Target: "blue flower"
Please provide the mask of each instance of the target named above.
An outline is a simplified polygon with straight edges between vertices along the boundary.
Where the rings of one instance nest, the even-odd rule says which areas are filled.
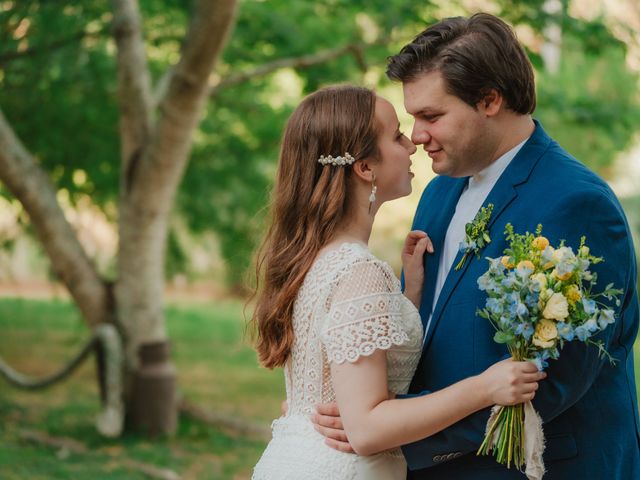
[[[600,311],[598,318],[598,324],[601,329],[605,329],[607,325],[614,323],[615,321],[614,311],[610,309],[604,309]]]
[[[516,283],[516,279],[514,274],[511,272],[509,275],[502,280],[501,285],[507,288],[511,288]]]
[[[496,258],[488,258],[489,262],[489,268],[488,273],[490,273],[496,275],[501,275],[505,269],[506,267],[502,264],[501,259],[503,257],[498,257]]]
[[[505,329],[510,327],[512,323],[512,318],[502,315],[499,320],[499,323],[502,328],[506,328]]]
[[[539,293],[541,290],[541,284],[537,281],[532,281],[528,282],[528,290],[532,293]]]
[[[571,341],[574,339],[575,333],[573,328],[571,324],[563,322],[558,322],[556,326],[557,326],[558,333],[560,337],[567,341]]]
[[[525,303],[529,308],[533,308],[537,306],[538,305],[539,297],[539,292],[534,292],[526,295],[525,299]],[[536,282],[532,282],[536,284],[538,284]]]
[[[579,340],[584,342],[586,340],[592,335],[584,325],[581,325],[576,328],[574,332],[575,332],[575,334]]]
[[[461,241],[459,245],[459,252],[465,252],[470,250],[474,250],[478,247],[476,241],[472,240],[467,241],[465,240],[466,241]]]
[[[587,298],[583,298],[582,301],[583,306],[585,311],[588,315],[592,315],[596,313],[596,302],[593,300]]]
[[[515,333],[518,335],[522,335],[525,340],[529,341],[532,336],[534,332],[534,329],[532,325],[528,322],[521,322],[516,326]]]
[[[486,302],[486,308],[492,313],[496,315],[499,315],[503,313],[503,307],[501,303],[498,299],[494,298],[489,298]]]
[[[519,301],[516,307],[516,315],[521,318],[528,316],[529,312],[526,306],[526,305]]]
[[[597,332],[599,328],[595,317],[593,317],[583,324],[586,329],[591,333]]]
[[[481,291],[485,291],[489,289],[489,287],[493,282],[488,273],[488,272],[479,277],[477,281],[478,286]]]
[[[541,352],[535,352],[534,354],[534,358],[529,360],[531,361],[535,364],[539,371],[543,371],[548,365],[548,362],[540,355],[545,351]]]

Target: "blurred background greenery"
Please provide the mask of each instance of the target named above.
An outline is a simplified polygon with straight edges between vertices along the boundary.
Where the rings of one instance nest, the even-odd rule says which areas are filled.
[[[622,201],[635,233],[640,232],[640,8],[635,0],[437,0],[427,1],[385,0],[269,1],[243,0],[227,47],[212,76],[212,88],[171,218],[165,267],[169,302],[165,312],[183,396],[226,416],[265,424],[278,413],[284,390],[280,372],[260,370],[245,334],[243,307],[253,250],[260,238],[283,125],[290,112],[305,94],[330,83],[351,82],[371,86],[396,105],[405,133],[411,130],[410,118],[404,113],[400,88],[384,79],[386,59],[427,25],[442,17],[485,11],[498,14],[513,25],[536,69],[539,101],[535,116],[561,145],[610,182]],[[119,175],[119,145],[115,46],[110,34],[111,13],[104,1],[0,0],[0,109],[57,186],[59,200],[87,252],[107,279],[115,276]],[[92,365],[87,364],[71,379],[43,393],[24,393],[0,381],[0,467],[3,478],[93,478],[145,478],[130,462],[146,462],[179,472],[183,478],[248,478],[265,440],[183,418],[175,437],[155,441],[129,434],[117,441],[106,441],[95,434],[92,423],[99,399]],[[35,239],[32,224],[21,205],[0,182],[0,295],[0,355],[18,370],[40,376],[66,360],[87,335],[86,326],[52,275],[47,257]],[[152,83],[159,92],[167,71],[177,60],[192,4],[189,0],[139,0]],[[382,208],[371,240],[374,252],[398,270],[400,246],[422,189],[433,176],[422,151],[414,156],[414,194]],[[80,440],[90,447],[83,455],[63,446],[50,449],[28,443],[21,436],[24,429],[42,429],[50,434]]]

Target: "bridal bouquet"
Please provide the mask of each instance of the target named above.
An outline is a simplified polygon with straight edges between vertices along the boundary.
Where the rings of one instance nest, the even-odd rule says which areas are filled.
[[[507,224],[505,232],[509,246],[502,257],[489,259],[489,268],[478,280],[479,289],[488,293],[485,307],[476,314],[490,321],[496,330],[493,340],[507,346],[514,360],[531,360],[542,370],[547,367],[549,359],[557,359],[565,343],[578,340],[597,347],[601,355],[613,360],[606,351],[602,342],[591,338],[615,321],[614,311],[600,300],[605,299],[620,305],[619,296],[622,292],[610,284],[600,293],[591,292],[597,281],[597,275],[589,270],[590,266],[605,261],[602,257],[592,256],[583,236],[576,253],[562,242],[555,249],[541,233],[543,227],[539,224],[535,235],[528,232],[523,235],[515,233],[511,224]],[[495,406],[488,421],[484,440],[477,453],[481,455],[493,454],[499,462],[510,468],[512,464],[521,470],[526,463],[526,474],[529,479],[540,479],[544,473],[542,458],[544,443],[541,419],[530,403],[504,407]]]

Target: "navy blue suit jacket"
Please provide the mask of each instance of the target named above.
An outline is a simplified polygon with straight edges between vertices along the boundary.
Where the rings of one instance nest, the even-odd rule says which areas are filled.
[[[477,288],[477,279],[489,267],[485,257],[499,257],[505,249],[504,228],[509,221],[518,233],[533,232],[541,222],[544,234],[554,246],[563,238],[575,251],[583,234],[593,255],[605,257],[605,262],[593,267],[598,275],[597,291],[611,282],[623,292],[616,322],[599,335],[617,364],[613,366],[598,357],[598,349],[576,341],[566,344],[558,361],[550,361],[547,380],[542,381],[533,404],[543,418],[546,447],[544,458],[547,469],[545,480],[600,479],[615,480],[640,479],[640,433],[634,374],[633,349],[639,323],[636,262],[631,235],[624,213],[615,195],[602,179],[573,158],[545,133],[537,121],[535,131],[505,170],[483,204],[495,204],[489,227],[492,241],[481,253],[481,258],[469,258],[459,272],[451,269],[434,309],[430,327],[425,337],[422,356],[410,389],[411,395],[438,390],[467,377],[478,374],[507,354],[506,349],[493,341],[494,330],[488,321],[476,316],[476,310],[484,306],[486,295]],[[478,479],[521,479],[525,476],[513,468],[509,470],[495,462],[494,457],[477,457],[475,453],[482,439],[489,413],[488,409],[472,415],[435,435],[403,447],[410,471],[408,478],[430,480]],[[426,277],[420,311],[424,323],[432,309],[439,257],[447,228],[467,179],[438,176],[426,187],[419,204],[412,228],[427,231],[434,243],[435,253],[426,256]],[[462,257],[459,253],[453,265]]]

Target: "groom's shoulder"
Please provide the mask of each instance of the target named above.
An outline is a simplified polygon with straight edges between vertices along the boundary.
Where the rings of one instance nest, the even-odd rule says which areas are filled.
[[[563,211],[567,214],[594,217],[599,212],[613,218],[625,218],[624,212],[617,197],[607,182],[596,173],[561,147],[557,142],[551,140],[546,150],[540,157],[530,177],[528,196],[543,198],[550,211]]]
[[[615,195],[605,180],[587,166],[564,149],[555,141],[552,138],[547,149],[542,155],[534,171],[535,176],[544,180],[547,185],[554,185],[566,192],[578,192],[598,194],[610,197]]]

